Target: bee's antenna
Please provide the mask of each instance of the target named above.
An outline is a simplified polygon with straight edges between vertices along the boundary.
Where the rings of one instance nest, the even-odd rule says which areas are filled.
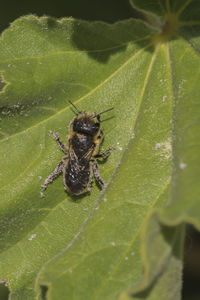
[[[81,113],[73,103],[69,100],[68,101],[75,109],[78,113],[79,115]]]
[[[103,114],[104,113],[114,109],[114,107],[111,108],[106,110],[98,114],[99,115]]]
[[[98,114],[95,113],[94,117],[93,115],[94,118],[101,115],[102,114],[109,111],[114,109],[114,107],[110,108]]]

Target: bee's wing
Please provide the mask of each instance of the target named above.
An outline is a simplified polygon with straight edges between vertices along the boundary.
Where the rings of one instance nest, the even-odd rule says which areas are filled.
[[[77,172],[79,169],[79,162],[77,156],[72,148],[69,150],[69,160],[71,168],[72,173],[73,172]]]
[[[78,158],[73,149],[72,148],[69,152],[69,157],[70,165],[72,173],[76,173],[80,171],[83,171],[88,168],[88,164],[90,161],[95,147],[94,143],[82,157],[78,159]]]
[[[89,161],[90,161],[91,158],[94,151],[95,146],[93,143],[92,145],[84,155],[83,158],[84,158]]]
[[[69,158],[70,162],[72,160],[74,160],[78,162],[78,160],[77,156],[74,151],[73,148],[70,148],[69,153]]]

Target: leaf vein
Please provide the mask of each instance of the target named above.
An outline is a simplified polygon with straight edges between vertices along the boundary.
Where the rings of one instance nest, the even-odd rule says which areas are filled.
[[[122,262],[123,262],[125,257],[126,257],[128,252],[138,236],[141,229],[146,221],[147,218],[150,213],[150,209],[151,209],[155,206],[158,201],[160,197],[164,192],[167,188],[169,184],[170,178],[171,177],[169,177],[164,184],[161,189],[154,201],[151,203],[150,208],[147,213],[139,227],[138,230],[131,240],[130,243],[128,243],[127,249],[122,253],[121,258],[115,267],[114,267],[112,272],[110,272],[110,274],[104,281],[100,287],[97,291],[94,296],[94,299],[100,294],[102,289],[109,281],[112,277],[113,275],[119,267]]]
[[[158,51],[160,47],[158,46],[155,51],[150,62],[146,75],[143,86],[141,90],[141,92],[136,109],[134,124],[133,131],[134,132],[138,118],[141,105],[144,94],[147,84],[149,77],[153,67],[154,62],[156,58]],[[102,289],[108,282],[112,276],[118,268],[126,255],[130,247],[130,245],[127,250],[125,250],[123,254],[122,253],[121,258],[118,263],[113,269],[113,270],[107,278],[102,283],[100,287],[97,291],[94,296],[94,300],[100,293]],[[134,242],[139,233],[140,230],[138,230],[138,232],[134,235],[132,240],[131,240],[130,244],[131,246]],[[150,205],[153,206],[155,201],[156,203],[159,197]],[[143,220],[142,224],[145,222]],[[140,229],[141,227],[142,225],[140,225]],[[145,217],[144,220],[146,219]]]
[[[91,50],[73,50],[57,51],[43,55],[39,55],[30,57],[31,56],[23,57],[18,57],[20,58],[15,57],[12,59],[0,60],[0,64],[4,64],[4,63],[28,60],[33,59],[31,60],[47,58],[54,56],[57,56],[67,54],[94,53],[98,53],[110,51],[115,49],[119,49],[124,47],[125,46],[129,45],[130,41],[111,47],[103,49]],[[151,35],[148,35],[145,37],[134,40],[133,41],[133,42],[144,41],[150,39]]]
[[[153,44],[148,44],[147,46],[141,49],[136,53],[133,55],[124,63],[110,75],[103,81],[94,88],[84,95],[78,99],[75,103],[75,104],[79,103],[86,98],[94,93],[105,84],[121,71],[124,68],[134,59],[140,54],[147,48],[151,46]],[[58,111],[56,114],[52,115],[44,120],[43,120],[24,130],[15,134],[11,135],[6,139],[2,139],[0,142],[0,143],[13,137],[24,133],[45,123],[50,120],[55,118],[58,115],[70,109],[70,105],[69,105],[64,108]]]

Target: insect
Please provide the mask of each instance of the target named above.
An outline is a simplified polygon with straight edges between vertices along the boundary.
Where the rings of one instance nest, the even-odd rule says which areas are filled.
[[[91,191],[93,176],[102,188],[106,186],[100,175],[98,168],[97,160],[101,159],[103,160],[108,157],[114,148],[110,148],[100,154],[99,151],[104,136],[103,132],[100,128],[100,115],[113,109],[113,107],[97,114],[95,112],[91,113],[86,111],[79,111],[75,105],[70,101],[69,101],[76,111],[76,115],[70,123],[68,133],[67,142],[66,146],[62,143],[58,134],[52,131],[50,133],[59,146],[60,150],[66,154],[58,164],[54,171],[48,176],[41,187],[44,191],[50,183],[62,173],[63,175],[64,189],[68,192],[75,195],[79,195]]]

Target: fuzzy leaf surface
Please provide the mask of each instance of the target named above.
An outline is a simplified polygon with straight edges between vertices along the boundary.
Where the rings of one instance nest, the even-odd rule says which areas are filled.
[[[180,226],[167,229],[159,223],[162,221],[170,226],[181,220],[197,221],[197,196],[198,188],[192,179],[195,175],[197,182],[199,177],[198,169],[191,166],[190,171],[185,167],[198,160],[198,90],[199,50],[198,24],[192,24],[195,1],[182,1],[182,12],[176,15],[176,8],[170,10],[178,22],[173,22],[168,9],[164,10],[173,26],[160,35],[139,21],[129,20],[112,25],[99,22],[90,23],[70,19],[56,20],[49,18],[24,17],[17,20],[3,33],[0,42],[2,90],[0,95],[1,117],[1,134],[0,163],[1,167],[0,214],[0,248],[0,279],[8,281],[12,299],[60,299],[94,299],[114,299],[127,297],[127,288],[135,298],[143,290],[142,299],[156,299],[164,285],[172,293],[164,295],[166,300],[180,297],[181,277],[181,258],[182,240],[184,229]],[[116,148],[106,162],[99,165],[101,174],[108,185],[102,194],[94,182],[91,194],[80,198],[71,197],[64,192],[61,177],[49,186],[43,198],[40,193],[40,185],[63,157],[56,144],[48,135],[49,129],[58,132],[62,140],[66,141],[67,127],[73,117],[68,98],[80,109],[99,112],[114,106],[115,110],[103,116],[107,119],[102,125],[105,135],[102,151],[112,146]],[[154,207],[163,208],[168,199],[172,172],[173,186],[170,194],[171,204],[168,210],[162,209],[162,215],[151,214]],[[179,128],[185,128],[192,127],[192,135],[183,135],[185,139],[179,139]],[[171,171],[171,142],[173,138],[173,167]],[[175,289],[171,274],[175,274],[177,285]],[[191,138],[190,151],[185,146]],[[173,31],[175,38],[169,41],[169,36]],[[188,177],[194,183],[185,185]],[[181,193],[181,185],[185,186],[185,193]],[[187,203],[191,195],[192,208]],[[189,192],[188,188],[194,188],[194,193]],[[140,281],[140,287],[132,290]],[[190,8],[187,15],[187,2]],[[187,217],[181,219],[183,212]],[[195,75],[191,77],[191,68]],[[187,102],[188,97],[193,100]]]

